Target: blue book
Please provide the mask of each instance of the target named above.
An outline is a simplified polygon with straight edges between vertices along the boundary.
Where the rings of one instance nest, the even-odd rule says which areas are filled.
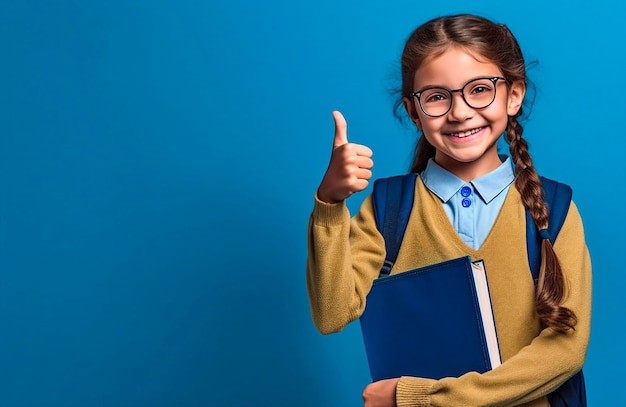
[[[438,379],[445,377],[457,377],[471,371],[482,373],[497,367],[501,362],[487,279],[483,261],[472,262],[468,256],[377,279],[366,299],[366,308],[360,319],[363,337],[371,375],[373,381],[404,376],[411,376]]]

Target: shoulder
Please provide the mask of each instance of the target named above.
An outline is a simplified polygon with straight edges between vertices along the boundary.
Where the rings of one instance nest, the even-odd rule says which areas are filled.
[[[540,177],[539,177],[541,181],[543,189],[545,190],[549,190],[568,191],[571,195],[572,188],[567,184],[547,177],[541,176]]]

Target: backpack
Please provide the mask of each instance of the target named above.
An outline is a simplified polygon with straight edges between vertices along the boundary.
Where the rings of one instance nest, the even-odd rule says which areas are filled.
[[[381,270],[381,276],[388,275],[397,257],[413,205],[413,200],[417,173],[408,174],[375,180],[372,194],[375,218],[378,228],[385,240],[386,258]],[[572,189],[566,185],[540,176],[544,192],[545,199],[549,209],[549,227],[546,236],[545,231],[538,232],[527,209],[526,214],[526,229],[528,260],[534,282],[537,284],[541,258],[541,241],[543,237],[547,237],[553,245],[567,215],[572,195]],[[551,407],[587,407],[585,384],[582,369],[547,396]]]

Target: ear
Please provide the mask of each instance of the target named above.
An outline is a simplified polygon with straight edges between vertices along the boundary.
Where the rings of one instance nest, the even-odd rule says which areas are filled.
[[[415,105],[412,101],[412,100],[406,97],[403,97],[402,101],[405,109],[407,113],[418,129],[418,130],[422,131],[422,128],[420,120],[416,110]]]
[[[508,116],[515,116],[519,111],[522,105],[524,98],[526,90],[525,84],[521,81],[516,81],[511,84],[508,92],[507,111]]]

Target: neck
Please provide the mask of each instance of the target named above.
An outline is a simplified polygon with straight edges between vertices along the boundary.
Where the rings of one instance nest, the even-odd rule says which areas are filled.
[[[502,162],[497,154],[488,157],[484,157],[480,160],[476,160],[471,162],[464,162],[458,161],[438,152],[435,156],[435,162],[443,168],[455,175],[466,182],[476,179],[494,170],[500,166]]]

